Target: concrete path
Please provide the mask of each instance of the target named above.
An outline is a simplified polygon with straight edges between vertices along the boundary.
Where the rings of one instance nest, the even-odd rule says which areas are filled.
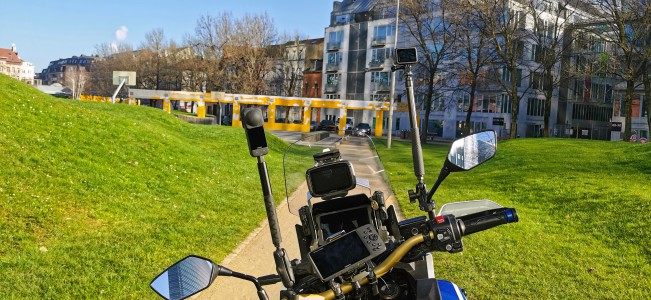
[[[220,264],[238,272],[258,277],[275,273],[275,266],[272,253],[275,249],[271,240],[268,224],[266,220],[227,257]],[[346,141],[340,145],[339,149],[343,159],[348,160],[352,163],[357,177],[368,179],[373,190],[380,190],[384,192],[388,204],[392,204],[398,208],[395,204],[395,197],[389,197],[391,193],[388,185],[378,171],[378,167],[373,159],[368,159],[371,155],[371,150],[361,138],[355,137],[348,137]],[[305,202],[305,196],[307,192],[307,188],[304,183],[295,193],[278,206],[277,211],[283,240],[282,244],[291,259],[300,257],[294,224],[300,224],[299,217],[291,214],[287,207],[289,201],[293,207],[299,207],[292,203],[298,201]],[[194,297],[193,299],[211,300],[234,299],[258,299],[254,285],[247,281],[226,277],[219,277],[210,288]],[[282,283],[264,287],[270,299],[279,299],[279,292],[282,287]],[[271,132],[287,141],[292,142],[300,138],[300,134],[283,132]],[[334,142],[340,139],[333,136],[329,140]],[[398,210],[399,220],[403,215]],[[260,205],[264,205],[262,201],[262,196],[260,196]],[[277,189],[282,187],[275,186],[271,188]],[[354,189],[351,193],[357,192]]]

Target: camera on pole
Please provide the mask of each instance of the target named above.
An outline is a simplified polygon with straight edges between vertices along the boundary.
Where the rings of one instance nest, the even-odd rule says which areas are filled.
[[[400,65],[407,65],[414,64],[418,62],[417,52],[416,48],[399,48],[395,50],[395,58],[396,56],[395,64]]]

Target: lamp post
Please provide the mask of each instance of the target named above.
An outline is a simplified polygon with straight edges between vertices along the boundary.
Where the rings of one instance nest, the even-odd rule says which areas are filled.
[[[393,109],[395,93],[395,71],[391,71],[391,82],[389,98],[390,104],[389,109],[388,124],[387,148],[391,148],[393,125],[392,119],[393,117]],[[400,5],[400,0],[397,0],[396,13],[395,29],[394,40],[394,49],[398,48],[397,47],[398,37],[399,13]]]

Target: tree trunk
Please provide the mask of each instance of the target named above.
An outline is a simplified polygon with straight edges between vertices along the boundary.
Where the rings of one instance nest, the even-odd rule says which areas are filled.
[[[473,110],[474,110],[474,105],[476,94],[476,84],[477,80],[475,77],[470,87],[471,88],[470,93],[470,104],[466,115],[465,124],[463,130],[463,135],[466,136],[470,134],[470,122]]]
[[[625,108],[626,115],[625,120],[625,129],[623,138],[626,142],[630,139],[632,131],[632,105],[634,89],[634,80],[627,80],[626,83],[627,84],[626,88],[626,92],[625,99],[626,99]]]
[[[647,119],[647,123],[650,133],[651,131],[651,77],[650,77],[648,72],[643,72],[644,94],[644,100],[643,105],[645,113],[646,112]]]
[[[425,100],[425,112],[423,128],[421,135],[421,142],[425,143],[427,139],[429,119],[429,116],[431,112],[432,99],[434,92],[434,72],[431,72],[428,81],[428,87],[427,96]]]
[[[546,70],[546,74],[548,74],[544,79],[545,81],[544,87],[545,91],[544,114],[544,124],[543,137],[548,138],[550,135],[550,123],[551,105],[553,93],[553,78],[550,74],[551,74],[551,70]]]
[[[513,139],[518,137],[517,132],[517,126],[519,110],[518,92],[517,85],[517,80],[513,79],[511,90],[508,94],[510,99],[509,100],[512,106],[511,115],[510,138]],[[512,73],[515,73],[514,69]]]

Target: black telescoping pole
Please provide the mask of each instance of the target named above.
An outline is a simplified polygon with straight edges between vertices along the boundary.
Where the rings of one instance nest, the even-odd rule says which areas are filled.
[[[276,266],[276,270],[286,288],[291,289],[294,283],[293,271],[286,252],[281,245],[282,240],[280,228],[276,212],[275,202],[273,196],[267,166],[264,157],[268,152],[266,138],[263,126],[264,122],[261,110],[254,107],[254,109],[247,109],[242,112],[242,122],[246,135],[250,153],[252,157],[257,157],[258,161],[258,170],[263,193],[264,200],[267,217],[269,224],[272,241],[276,249],[273,254]]]

